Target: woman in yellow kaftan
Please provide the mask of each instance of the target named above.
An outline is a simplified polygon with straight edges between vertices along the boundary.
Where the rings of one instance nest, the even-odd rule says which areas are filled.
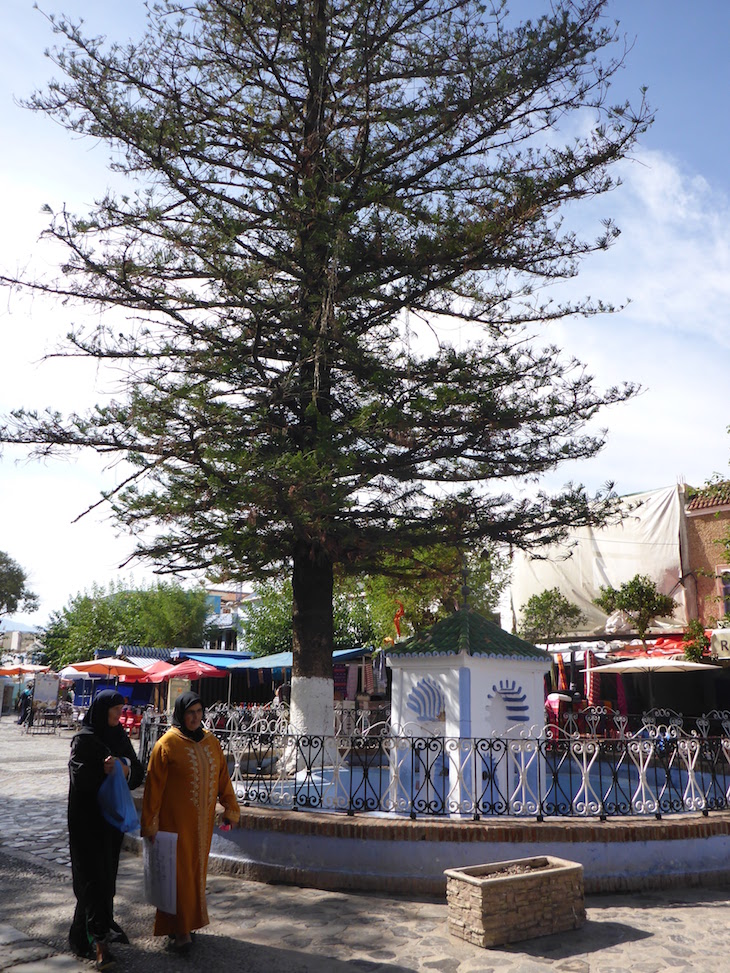
[[[177,911],[175,915],[157,911],[153,935],[169,935],[171,948],[186,951],[191,947],[191,931],[209,924],[205,893],[208,859],[214,827],[216,800],[224,806],[225,820],[229,823],[238,822],[240,810],[230,779],[225,756],[215,735],[201,727],[204,709],[198,695],[188,691],[175,700],[172,726],[154,746],[149,763],[145,785],[141,821],[141,837],[153,841],[158,831],[177,833]]]

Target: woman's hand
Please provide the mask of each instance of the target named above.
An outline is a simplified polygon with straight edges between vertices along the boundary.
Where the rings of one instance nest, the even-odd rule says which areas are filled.
[[[109,756],[105,758],[103,766],[104,768],[104,773],[107,775],[114,771],[115,758],[110,754]]]

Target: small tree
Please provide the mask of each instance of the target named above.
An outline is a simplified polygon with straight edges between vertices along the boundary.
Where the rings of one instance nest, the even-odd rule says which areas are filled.
[[[556,587],[530,597],[523,610],[522,617],[521,635],[528,640],[544,642],[549,646],[557,638],[572,630],[585,621],[585,615],[576,605],[572,603]]]
[[[710,640],[705,633],[704,627],[700,619],[695,618],[690,620],[686,627],[683,637],[684,649],[684,655],[687,660],[694,662],[701,662],[705,651],[710,646]]]
[[[617,589],[610,586],[601,587],[599,597],[595,598],[593,603],[608,614],[618,610],[622,611],[633,623],[637,634],[646,648],[645,636],[652,623],[658,618],[672,615],[675,607],[674,598],[659,592],[654,582],[647,576],[637,574],[630,580],[624,583]]]
[[[37,610],[39,601],[37,595],[31,592],[27,586],[27,576],[21,566],[5,552],[0,551],[0,616],[7,614],[12,614],[19,610],[30,612]]]

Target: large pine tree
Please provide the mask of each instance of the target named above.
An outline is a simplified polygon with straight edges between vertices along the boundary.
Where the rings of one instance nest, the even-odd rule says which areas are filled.
[[[29,102],[74,132],[108,144],[114,170],[130,177],[130,195],[108,193],[85,215],[58,213],[48,233],[68,250],[62,276],[29,285],[117,312],[72,337],[71,352],[127,363],[125,396],[86,415],[18,414],[1,430],[4,441],[38,444],[40,449],[87,447],[124,456],[133,467],[129,480],[108,496],[121,525],[140,532],[138,550],[164,571],[201,570],[231,578],[259,576],[286,566],[293,581],[294,718],[314,732],[330,727],[333,566],[348,571],[375,569],[382,554],[399,557],[434,544],[554,542],[570,524],[601,521],[612,501],[569,485],[560,495],[517,499],[512,485],[598,451],[603,441],[584,427],[601,407],[631,395],[630,386],[598,391],[579,364],[528,339],[538,324],[596,307],[557,305],[542,297],[542,284],[574,275],[581,256],[610,244],[616,228],[606,223],[595,240],[580,239],[561,222],[564,206],[611,189],[610,165],[625,156],[649,121],[646,107],[610,106],[607,87],[623,56],[601,0],[552,0],[544,16],[517,23],[499,0],[199,0],[192,5],[163,0],[150,7],[147,32],[139,43],[111,46],[62,19],[54,22],[63,44],[55,54],[62,78]]]

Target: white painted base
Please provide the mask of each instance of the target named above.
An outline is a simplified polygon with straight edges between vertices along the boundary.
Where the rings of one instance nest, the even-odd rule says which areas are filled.
[[[332,736],[334,732],[334,680],[320,677],[293,677],[291,688],[290,717],[290,727],[293,732],[321,736]]]
[[[293,868],[297,873],[294,880],[300,884],[324,888],[386,888],[410,893],[419,881],[445,886],[444,872],[458,862],[461,866],[503,861],[515,856],[516,848],[523,857],[545,855],[570,858],[583,865],[585,885],[590,892],[668,887],[672,885],[727,884],[727,863],[730,858],[730,836],[724,835],[688,839],[615,842],[592,841],[563,843],[548,841],[521,842],[437,841],[389,840],[336,837],[275,831],[270,833],[244,828],[213,836],[212,855],[253,866],[265,866],[280,874],[280,881]],[[470,825],[465,825],[464,834],[468,838]]]
[[[334,689],[333,680],[319,677],[292,677],[289,732],[297,736],[307,735],[326,738],[324,742],[324,751],[318,761],[321,766],[333,766],[338,757],[334,736]],[[301,755],[291,739],[284,756],[284,765],[288,774],[293,777],[304,768]]]

